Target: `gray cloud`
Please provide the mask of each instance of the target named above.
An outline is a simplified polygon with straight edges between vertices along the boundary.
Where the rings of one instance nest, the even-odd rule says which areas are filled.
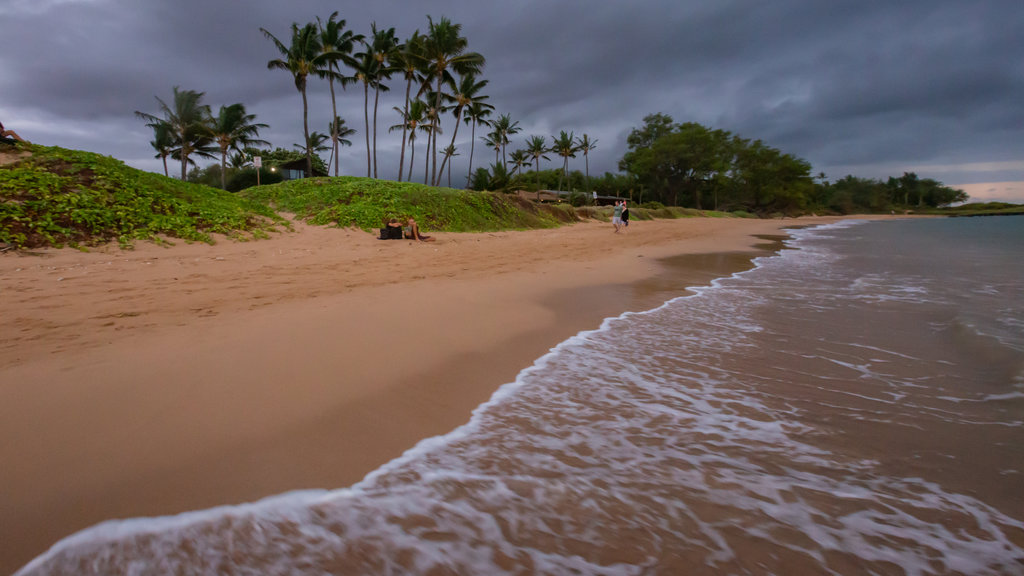
[[[204,91],[212,107],[241,101],[271,128],[262,135],[280,147],[301,141],[301,100],[286,72],[266,70],[277,50],[258,30],[263,26],[287,43],[290,23],[325,18],[335,9],[356,32],[368,33],[371,21],[404,37],[427,27],[427,14],[460,23],[472,49],[486,56],[489,102],[521,123],[518,145],[531,133],[549,137],[565,129],[600,141],[590,160],[591,174],[614,170],[625,149],[625,136],[648,114],[663,111],[678,121],[695,121],[764,142],[805,159],[835,179],[850,171],[858,176],[882,177],[916,167],[937,167],[931,176],[951,184],[1024,180],[1022,169],[991,172],[941,170],[942,165],[1024,159],[1024,59],[1024,14],[1016,0],[967,3],[951,0],[899,2],[786,0],[777,2],[617,1],[594,3],[581,0],[496,2],[444,0],[421,4],[387,0],[370,3],[311,1],[300,3],[187,0],[170,3],[141,3],[124,0],[69,0],[45,2],[13,2],[0,9],[0,33],[8,47],[0,56],[0,119],[33,141],[107,153],[144,169],[160,170],[148,145],[151,136],[133,115],[134,110],[156,111],[155,97],[170,98],[173,86]],[[362,93],[352,86],[339,96],[339,113],[358,131],[341,164],[347,173],[365,174]],[[378,134],[381,166],[389,178],[397,171],[398,138],[386,128],[398,121],[391,107],[399,105],[404,83],[397,77],[380,104]],[[311,128],[323,132],[330,115],[326,83],[310,83]],[[461,127],[454,173],[465,175],[470,133]],[[474,154],[476,167],[494,160],[478,141]]]

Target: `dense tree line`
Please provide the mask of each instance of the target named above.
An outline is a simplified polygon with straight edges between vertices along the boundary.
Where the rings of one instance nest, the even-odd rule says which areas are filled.
[[[848,176],[831,185],[819,174],[820,182],[814,182],[809,162],[774,148],[759,140],[752,141],[726,131],[709,128],[696,123],[674,123],[671,117],[664,114],[653,114],[644,118],[644,125],[633,130],[627,138],[627,151],[618,165],[629,176],[642,201],[651,201],[700,209],[741,210],[762,213],[800,214],[810,212],[880,212],[928,207],[939,207],[966,200],[966,194],[930,179],[920,179],[911,172],[884,182]]]
[[[481,77],[485,56],[469,50],[460,26],[446,18],[427,18],[427,28],[401,40],[392,29],[371,25],[368,35],[354,33],[335,12],[326,20],[292,25],[284,40],[261,28],[280,56],[267,62],[268,69],[287,71],[301,97],[303,109],[303,142],[294,144],[306,161],[306,173],[340,173],[339,150],[358,131],[337,114],[336,87],[359,86],[362,105],[367,177],[378,177],[377,140],[381,93],[389,93],[393,79],[401,89],[400,106],[391,107],[399,122],[389,123],[388,132],[402,132],[397,180],[420,178],[426,184],[451,186],[453,157],[468,156],[468,170],[454,180],[477,190],[558,190],[633,198],[637,201],[706,209],[780,213],[879,211],[942,206],[967,199],[962,192],[910,173],[884,182],[848,176],[831,184],[820,174],[815,182],[809,162],[761,142],[692,122],[677,123],[666,114],[649,114],[627,137],[627,150],[617,166],[623,172],[590,178],[589,153],[597,147],[598,140],[561,129],[558,135],[524,135],[522,148],[514,146],[514,139],[523,129],[508,113],[491,117],[495,109],[484,92],[489,82]],[[167,171],[167,157],[180,161],[182,180],[195,157],[218,158],[219,166],[193,170],[191,179],[232,189],[256,179],[251,167],[253,156],[261,156],[266,166],[294,159],[294,152],[274,149],[258,137],[262,125],[240,103],[221,107],[216,117],[202,101],[204,93],[176,88],[171,104],[157,98],[162,116],[136,111],[154,131],[153,146]],[[311,78],[322,80],[330,92],[331,110],[323,133],[310,128],[307,92]],[[463,123],[471,130],[468,151],[455,146]],[[318,153],[330,152],[326,167]],[[473,168],[479,157],[490,166]],[[556,164],[557,169],[542,167],[542,162]],[[226,181],[233,176],[240,176],[230,187]]]

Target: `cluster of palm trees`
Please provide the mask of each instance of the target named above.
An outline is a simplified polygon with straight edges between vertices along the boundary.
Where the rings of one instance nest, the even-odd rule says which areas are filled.
[[[260,29],[279,51],[280,57],[268,62],[268,68],[289,71],[302,98],[307,171],[312,172],[312,154],[318,150],[326,150],[326,141],[330,137],[334,169],[338,175],[338,146],[350,143],[344,138],[354,133],[337,114],[335,83],[345,87],[354,83],[362,88],[366,153],[366,177],[378,177],[377,142],[380,93],[390,91],[389,81],[397,77],[404,81],[404,96],[401,106],[393,106],[400,122],[389,126],[389,132],[402,131],[398,181],[413,179],[418,135],[426,139],[423,182],[439,186],[445,172],[451,185],[451,158],[459,154],[455,145],[461,123],[470,125],[471,133],[467,180],[472,176],[477,127],[487,126],[493,130],[482,138],[484,143],[495,150],[495,167],[507,172],[509,159],[505,152],[511,136],[521,131],[517,123],[505,114],[492,121],[489,117],[494,109],[483,92],[489,82],[479,77],[485,63],[483,55],[468,50],[468,41],[461,33],[461,26],[443,17],[436,21],[429,16],[426,34],[416,30],[406,41],[400,41],[392,28],[379,28],[373,22],[369,36],[353,33],[335,11],[326,21],[319,19],[304,25],[292,23],[290,40],[287,44],[266,29]],[[585,157],[597,143],[585,135],[577,140],[563,131],[551,148],[545,148],[543,137],[532,137],[526,150],[513,151],[511,160],[518,170],[532,161],[539,171],[539,161],[546,152],[555,152],[564,158],[563,171],[567,178],[568,160],[581,150]],[[309,133],[307,80],[310,75],[327,80],[330,88],[333,122],[329,125],[330,134]],[[448,145],[438,144],[438,136],[443,133],[441,119],[447,113],[454,118]]]
[[[446,173],[450,187],[452,157],[459,155],[455,144],[461,123],[469,125],[471,132],[467,181],[472,177],[478,126],[491,128],[481,141],[496,152],[492,171],[508,174],[510,162],[516,172],[532,164],[539,175],[539,163],[549,151],[563,157],[562,175],[568,180],[568,160],[581,151],[586,157],[597,141],[563,132],[548,147],[543,136],[530,136],[526,148],[507,153],[510,138],[522,130],[507,113],[490,120],[494,107],[483,92],[489,81],[479,78],[485,62],[483,55],[470,51],[460,26],[443,17],[436,21],[429,16],[426,34],[417,30],[406,41],[399,41],[394,28],[383,29],[372,23],[369,35],[355,34],[334,11],[329,18],[301,25],[293,22],[287,44],[264,28],[259,29],[279,51],[280,57],[267,62],[268,68],[288,71],[303,99],[303,142],[294,145],[305,152],[307,174],[313,174],[313,154],[330,150],[335,177],[339,174],[339,150],[355,132],[337,113],[336,85],[362,87],[366,152],[366,177],[378,177],[377,154],[378,112],[381,93],[391,90],[387,83],[395,76],[405,81],[403,105],[392,107],[401,120],[388,128],[402,133],[398,180],[412,180],[418,136],[426,140],[423,167],[423,182],[438,186]],[[155,131],[153,145],[167,172],[167,156],[181,161],[183,180],[193,157],[214,157],[219,150],[223,186],[229,152],[236,151],[231,164],[238,166],[244,164],[243,148],[269,144],[257,137],[262,125],[239,104],[223,107],[215,118],[202,102],[203,93],[175,88],[171,105],[158,98],[163,117],[136,111]],[[332,110],[327,134],[310,130],[307,89],[310,76],[328,81]],[[437,142],[442,131],[442,117],[449,114],[453,117],[448,145]],[[589,188],[589,161],[586,176]]]
[[[243,147],[270,144],[258,138],[259,130],[268,125],[254,122],[255,115],[247,113],[244,104],[238,103],[220,107],[217,115],[213,116],[210,106],[201,103],[205,93],[173,87],[173,101],[169,104],[157,97],[163,117],[139,111],[134,112],[137,116],[147,121],[147,125],[154,130],[154,140],[150,143],[157,152],[156,157],[163,161],[164,173],[168,175],[167,157],[181,161],[181,179],[185,181],[188,165],[194,165],[193,156],[213,158],[219,153],[220,157],[222,188],[224,187],[228,152],[233,151],[239,155]]]

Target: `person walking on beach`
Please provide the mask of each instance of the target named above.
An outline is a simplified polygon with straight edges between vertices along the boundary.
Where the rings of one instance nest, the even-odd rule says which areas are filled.
[[[622,225],[622,216],[623,206],[621,202],[616,200],[613,211],[613,216],[612,221],[615,229],[614,233],[619,233]]]
[[[622,211],[621,215],[622,229],[624,231],[628,231],[629,219],[629,214],[627,202],[626,200],[622,200]]]

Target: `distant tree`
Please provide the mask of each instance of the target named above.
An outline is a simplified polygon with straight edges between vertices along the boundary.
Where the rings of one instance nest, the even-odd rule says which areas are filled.
[[[452,90],[452,96],[454,104],[452,109],[455,117],[455,122],[449,147],[453,149],[459,126],[462,120],[462,114],[465,108],[473,104],[483,103],[489,97],[480,93],[488,84],[487,80],[478,81],[472,73],[461,75],[460,80],[457,85],[453,82],[448,83]],[[443,172],[447,163],[451,156],[446,154],[440,170]]]
[[[537,181],[538,198],[539,198],[540,184],[540,174],[539,163],[540,159],[549,160],[545,154],[549,149],[543,136],[534,135],[527,139],[527,152],[533,160],[535,165],[535,174]]]
[[[529,152],[524,149],[516,149],[510,156],[513,167],[513,175],[519,174],[524,166],[529,166],[531,162],[531,157]]]
[[[493,131],[498,135],[501,149],[502,162],[507,169],[506,146],[511,141],[509,137],[520,132],[521,128],[518,125],[518,121],[513,122],[510,115],[504,114],[492,123]]]
[[[464,113],[464,122],[472,124],[471,139],[471,146],[467,179],[468,181],[472,170],[472,165],[476,139],[475,132],[477,125],[488,126],[492,123],[486,119],[494,108],[492,105],[477,101],[470,104],[466,109]]]
[[[283,57],[268,61],[268,69],[280,69],[289,72],[293,77],[295,86],[302,96],[303,108],[303,131],[304,141],[309,142],[307,86],[307,79],[310,74],[318,74],[330,67],[330,63],[342,57],[342,53],[324,51],[320,34],[316,26],[310,23],[300,28],[296,22],[291,27],[291,44],[286,45],[264,28],[259,29],[273,43]],[[307,175],[313,172],[312,150],[307,150]]]
[[[501,135],[497,131],[493,131],[485,136],[481,137],[482,141],[490,148],[494,149],[495,153],[495,163],[499,163],[499,155],[502,147],[501,140]]]
[[[174,147],[174,138],[171,126],[165,122],[155,122],[150,124],[154,131],[154,140],[149,143],[158,152],[154,157],[162,160],[165,176],[169,176],[167,161],[167,157],[171,155]]]
[[[416,130],[424,131],[428,133],[432,127],[426,118],[427,104],[420,100],[415,100],[406,107],[408,108],[404,111],[394,106],[395,111],[403,115],[404,121],[390,127],[389,131],[402,129],[404,135],[408,135],[407,141],[404,136],[402,139],[408,143],[411,152],[409,166],[409,170],[407,180],[411,181],[414,162],[416,134]],[[402,153],[404,159],[404,149]]]
[[[401,182],[404,169],[405,152],[409,128],[404,119],[408,118],[411,100],[411,90],[413,82],[417,80],[420,75],[425,73],[424,39],[417,29],[410,38],[396,48],[393,55],[395,67],[402,72],[406,82],[406,88],[403,107],[401,110],[395,108],[403,119],[402,128],[402,143],[398,181]],[[412,160],[410,160],[410,176],[411,172]]]
[[[269,145],[269,142],[259,139],[258,135],[261,128],[268,128],[266,124],[252,122],[257,118],[254,114],[247,114],[245,106],[241,102],[227,106],[221,106],[217,116],[213,120],[211,130],[213,138],[219,149],[221,158],[220,163],[221,188],[226,190],[227,155],[230,150],[238,151],[247,146],[260,145]]]
[[[589,172],[589,152],[595,148],[598,141],[597,139],[591,140],[587,134],[583,134],[577,141],[577,149],[583,153],[585,161],[585,170],[586,182],[585,187],[587,192],[591,191]]]
[[[372,171],[372,151],[370,137],[369,102],[369,88],[377,82],[377,64],[370,51],[365,51],[357,54],[353,67],[355,71],[355,76],[362,86],[364,91],[364,120],[367,167],[366,177],[371,177]]]
[[[328,129],[332,138],[332,158],[328,165],[328,170],[333,161],[336,177],[338,174],[338,151],[341,146],[352,146],[352,141],[347,138],[356,133],[355,129],[345,125],[345,120],[340,117],[335,117],[335,121],[329,124]]]
[[[562,172],[568,184],[568,158],[575,158],[575,154],[578,149],[576,143],[574,136],[572,132],[566,133],[563,129],[558,137],[553,137],[554,142],[551,151],[557,154],[563,158],[563,167]],[[561,192],[562,179],[560,177],[558,187]]]
[[[330,135],[321,133],[315,131],[310,134],[309,139],[305,145],[297,143],[292,145],[296,148],[302,150],[311,150],[316,158],[322,160],[319,156],[319,153],[332,150],[331,146],[327,144],[331,139]],[[308,174],[312,175],[312,172]]]
[[[442,164],[442,170],[446,165],[448,169],[447,172],[448,187],[451,188],[451,164],[447,161],[452,157],[458,155],[456,147],[451,143],[444,151],[444,161]]]
[[[378,178],[377,159],[377,121],[380,91],[386,92],[391,89],[382,82],[388,80],[397,69],[393,63],[398,46],[398,41],[393,27],[383,30],[378,30],[375,23],[371,23],[371,42],[367,45],[374,62],[374,73],[375,77],[373,82],[375,97],[373,119],[373,177]]]
[[[164,124],[173,137],[172,157],[181,160],[181,180],[186,181],[187,169],[191,155],[213,158],[212,140],[210,130],[210,107],[201,103],[205,93],[188,90],[181,90],[176,85],[173,90],[173,105],[170,106],[158,97],[156,98],[163,114],[163,118],[151,114],[135,111],[136,116],[147,121],[147,125],[156,130],[157,124]]]

